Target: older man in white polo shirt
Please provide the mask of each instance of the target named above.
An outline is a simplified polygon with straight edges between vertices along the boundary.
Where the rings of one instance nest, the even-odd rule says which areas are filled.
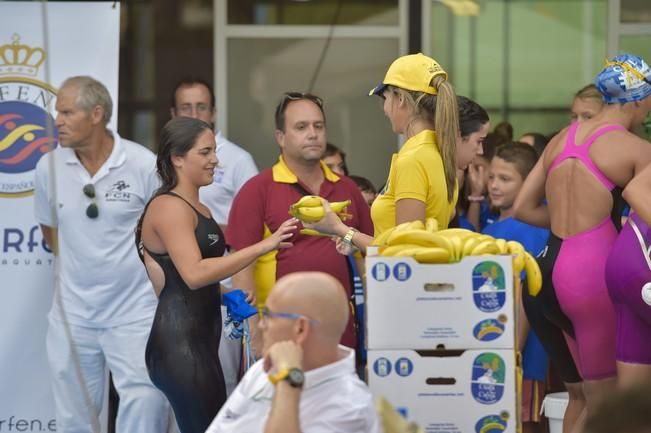
[[[349,308],[346,292],[337,279],[322,272],[297,272],[279,279],[268,297],[259,326],[262,333],[264,358],[251,367],[211,424],[206,433],[253,433],[272,432],[295,433],[303,432],[318,433],[377,433],[381,431],[370,391],[355,373],[355,350],[338,344],[348,322]]]
[[[107,128],[112,112],[112,100],[105,86],[90,77],[80,76],[66,79],[58,93],[56,104],[59,147],[45,155],[38,163],[35,176],[35,214],[45,238],[55,252],[59,272],[46,341],[51,374],[58,432],[96,432],[104,393],[105,367],[111,370],[120,401],[116,424],[117,433],[159,433],[166,431],[169,406],[163,394],[151,384],[145,364],[144,352],[157,303],[155,294],[140,260],[134,242],[134,230],[145,205],[158,186],[154,155],[143,146],[124,139]]]
[[[200,189],[200,201],[208,207],[215,221],[225,230],[233,200],[243,184],[258,173],[254,160],[248,152],[225,138],[218,130],[216,136],[216,152],[219,164],[215,171],[213,183]],[[215,97],[212,87],[206,82],[200,78],[193,77],[183,79],[175,86],[173,94],[171,112],[172,117],[180,116],[196,118],[205,122],[214,127],[215,107]],[[232,392],[238,382],[242,349],[240,339],[232,340],[225,338],[222,333],[219,349],[219,356],[225,379],[228,395]],[[228,290],[232,288],[231,279],[229,278],[220,283]],[[226,319],[226,309],[222,306],[222,318]]]

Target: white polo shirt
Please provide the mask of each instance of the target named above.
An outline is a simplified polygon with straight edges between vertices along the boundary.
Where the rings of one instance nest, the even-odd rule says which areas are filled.
[[[157,300],[142,263],[138,257],[134,239],[135,228],[145,205],[159,185],[154,154],[143,146],[121,138],[114,132],[114,145],[109,158],[92,178],[82,165],[72,149],[59,147],[42,157],[36,166],[34,199],[36,220],[41,224],[58,229],[59,260],[60,270],[59,280],[60,294],[68,322],[81,326],[96,327],[116,326],[154,316]],[[99,215],[93,220],[86,215],[86,209],[92,200],[84,195],[83,186],[90,183],[94,185]],[[50,313],[52,317],[61,319],[58,303],[54,302]],[[50,171],[50,161],[53,157],[55,178]]]
[[[366,385],[355,374],[355,351],[344,346],[339,346],[340,358],[336,363],[305,372],[305,384],[301,394],[299,410],[301,433],[380,433],[379,421],[375,411],[372,396]],[[210,425],[205,433],[222,433],[233,432],[262,433],[268,418],[274,393],[274,388],[263,369],[263,360],[259,360],[250,368]]]
[[[217,157],[219,161],[219,165],[215,170],[213,181],[211,185],[200,188],[200,199],[210,210],[215,221],[221,225],[227,225],[231,205],[235,196],[244,183],[257,174],[258,170],[250,153],[225,138],[218,131],[215,137]]]

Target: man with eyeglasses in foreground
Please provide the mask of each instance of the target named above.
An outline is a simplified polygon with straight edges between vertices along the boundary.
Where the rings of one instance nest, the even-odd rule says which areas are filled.
[[[134,242],[134,230],[145,205],[159,185],[153,153],[139,144],[126,140],[107,128],[112,114],[112,100],[105,86],[91,77],[79,76],[66,79],[56,95],[56,122],[59,147],[42,156],[36,167],[34,199],[36,220],[40,223],[44,237],[55,253],[59,271],[46,341],[56,412],[57,432],[99,432],[99,417],[105,388],[105,367],[111,371],[120,400],[116,424],[116,433],[157,433],[166,431],[169,406],[163,394],[151,384],[146,367],[144,351],[157,304],[156,296],[139,259]]]
[[[379,422],[374,408],[372,395],[365,384],[356,375],[354,350],[338,344],[349,320],[348,297],[342,285],[333,277],[321,272],[297,272],[279,279],[270,294],[259,325],[263,342],[263,358],[252,366],[220,411],[206,433],[248,432],[319,433],[373,433],[380,432]]]
[[[257,167],[250,153],[228,140],[217,130],[215,137],[216,145],[216,152],[219,164],[215,169],[212,184],[199,189],[200,201],[210,209],[213,218],[225,232],[233,199],[245,182],[258,173]],[[205,81],[197,77],[187,77],[178,82],[173,91],[172,104],[170,111],[172,117],[190,117],[203,121],[215,128],[215,97],[212,87]],[[227,339],[222,331],[219,347],[219,358],[223,371],[228,395],[231,393],[239,381],[242,347],[241,339]],[[230,277],[221,282],[225,292],[233,288]],[[222,304],[222,319],[227,320],[226,309]],[[222,329],[226,329],[225,322]]]
[[[251,154],[236,144],[228,140],[217,130],[215,136],[217,147],[216,151],[219,163],[215,170],[213,184],[200,189],[200,201],[208,206],[215,220],[224,230],[228,221],[228,217],[233,199],[244,183],[257,174],[258,170]],[[189,117],[201,120],[215,128],[215,97],[212,87],[204,80],[194,77],[182,79],[174,88],[172,106],[170,110],[172,117]]]
[[[373,232],[369,208],[354,182],[347,177],[334,174],[321,160],[326,149],[326,122],[322,100],[314,95],[296,92],[285,93],[275,111],[275,138],[281,154],[277,163],[251,179],[244,185],[234,200],[226,233],[226,241],[233,249],[238,250],[254,244],[273,233],[288,216],[289,207],[305,195],[319,195],[331,202],[351,200],[351,205],[346,209],[350,217],[346,223],[354,230],[369,234]],[[260,258],[256,262],[233,276],[233,286],[255,291],[259,307],[264,306],[264,301],[276,280],[289,273],[303,271],[322,271],[337,278],[348,294],[352,296],[352,280],[346,257],[337,252],[334,243],[328,237],[316,237],[298,233],[292,238],[293,248],[268,254]],[[342,344],[355,348],[356,341],[354,323],[351,319],[342,338]]]

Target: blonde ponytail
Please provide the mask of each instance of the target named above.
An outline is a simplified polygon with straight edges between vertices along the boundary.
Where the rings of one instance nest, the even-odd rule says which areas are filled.
[[[445,77],[441,75],[437,75],[432,80],[432,86],[437,89],[436,103],[436,107],[434,111],[434,125],[437,136],[437,143],[442,157],[446,182],[448,203],[452,203],[454,199],[454,194],[456,186],[456,144],[459,133],[459,123],[457,97],[452,86],[448,82]]]

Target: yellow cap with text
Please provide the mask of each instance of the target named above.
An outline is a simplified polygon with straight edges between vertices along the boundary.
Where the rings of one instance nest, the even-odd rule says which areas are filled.
[[[386,87],[389,85],[412,91],[427,93],[433,95],[437,95],[437,89],[431,85],[432,79],[438,75],[443,75],[447,80],[447,74],[436,60],[422,54],[422,52],[417,54],[407,55],[400,57],[393,62],[387,71],[384,80],[374,88],[369,91],[369,95],[382,95]]]

